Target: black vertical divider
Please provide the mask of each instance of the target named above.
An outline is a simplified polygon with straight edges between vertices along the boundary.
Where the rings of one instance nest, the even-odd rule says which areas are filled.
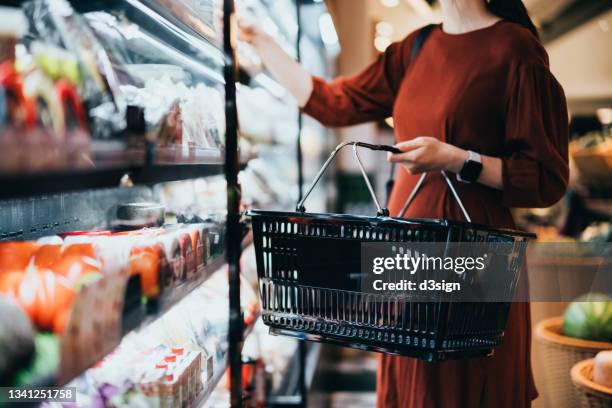
[[[298,179],[298,201],[301,201],[303,194],[303,186],[304,182],[303,169],[303,160],[302,143],[301,145],[302,138],[303,116],[301,110],[298,108],[298,123],[297,146]],[[297,24],[296,47],[297,62],[301,62],[301,50],[300,43],[302,35],[301,12],[301,6],[302,0],[296,0],[296,16]]]
[[[234,14],[234,0],[223,0],[223,45],[225,61],[224,67],[225,91],[226,134],[225,141],[225,169],[227,185],[227,193],[226,252],[228,267],[229,293],[229,328],[228,351],[230,383],[231,408],[242,407],[242,370],[243,320],[240,305],[240,266],[241,242],[239,205],[241,194],[238,182],[239,163],[238,146],[238,122],[236,100],[237,65],[232,42],[232,18]]]
[[[300,370],[298,378],[299,384],[300,402],[300,406],[307,407],[307,397],[308,391],[306,375],[307,342],[303,340],[298,342],[298,369]],[[303,194],[304,175],[303,174],[303,162],[302,141],[303,115],[300,109],[298,111],[298,124],[297,147],[298,179],[298,191],[299,201],[301,201]],[[302,0],[296,0],[296,18],[297,22],[296,49],[297,62],[301,62],[301,41],[302,33],[301,10]]]

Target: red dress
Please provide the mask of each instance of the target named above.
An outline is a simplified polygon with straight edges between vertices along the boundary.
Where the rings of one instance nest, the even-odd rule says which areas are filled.
[[[547,54],[538,40],[526,28],[511,22],[501,21],[489,27],[458,35],[447,34],[439,26],[434,28],[413,63],[408,63],[415,32],[400,42],[392,44],[375,62],[357,75],[329,83],[314,77],[314,91],[303,111],[326,125],[335,127],[352,125],[393,116],[397,141],[403,141],[419,136],[432,136],[465,149],[500,158],[503,162],[503,190],[499,191],[479,184],[454,183],[474,222],[500,227],[514,227],[510,207],[546,207],[563,197],[568,181],[568,115],[563,90],[550,72]],[[513,303],[503,342],[492,357],[431,363],[410,358],[381,355],[378,370],[377,390],[379,407],[449,408],[456,407],[485,407],[506,408],[526,407],[537,396],[530,365],[530,312],[528,303]],[[441,178],[431,173],[405,216],[462,219],[461,211]],[[391,214],[397,214],[418,179],[401,168],[390,201]]]

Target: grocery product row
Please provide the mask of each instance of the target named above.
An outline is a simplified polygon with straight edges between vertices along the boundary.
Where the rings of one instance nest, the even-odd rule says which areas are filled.
[[[213,47],[205,50],[206,61],[179,53],[171,44],[172,39],[188,42],[173,24],[140,2],[115,2],[111,5],[91,4],[63,1],[33,1],[24,3],[21,9],[2,8],[2,20],[10,23],[3,32],[0,77],[0,116],[3,129],[1,141],[3,156],[0,172],[14,174],[49,171],[98,169],[108,167],[126,167],[147,164],[190,163],[222,163],[221,153],[225,123],[222,67],[223,63],[221,51]],[[128,19],[132,16],[143,25],[142,16],[148,18],[148,25],[140,26]],[[85,13],[78,13],[73,6],[87,8]],[[161,26],[170,37],[162,37]]]
[[[282,389],[286,370],[296,366],[296,341],[270,337],[261,321],[252,237],[245,222],[236,228],[233,205],[239,199],[239,211],[254,206],[291,207],[297,199],[296,138],[299,132],[316,142],[304,154],[305,171],[315,172],[327,132],[311,120],[298,127],[298,104],[254,61],[254,70],[241,69],[240,84],[224,73],[236,66],[223,48],[223,9],[234,2],[213,0],[195,1],[127,0],[107,2],[31,0],[15,8],[0,8],[3,28],[0,38],[0,233],[0,384],[20,387],[60,385],[77,388],[76,406],[197,406],[229,400],[228,384],[236,382],[236,372],[228,372],[231,361],[244,360],[242,390],[254,407]],[[241,14],[265,21],[266,29],[294,56],[298,41],[295,1],[243,0],[235,4]],[[326,75],[326,57],[320,37],[302,37],[303,56],[319,75]],[[242,355],[229,335],[238,324],[250,352]],[[234,259],[225,247],[239,242],[245,251],[237,277]],[[239,158],[241,195],[232,180],[234,152]],[[241,127],[239,140],[234,131],[232,108],[237,110]],[[240,43],[236,52],[253,56],[247,45]],[[312,199],[313,208],[325,206],[321,195]],[[324,4],[310,4],[316,14],[325,11]],[[236,105],[226,90],[236,86]],[[65,406],[48,400],[44,406]]]
[[[99,358],[125,333],[143,323],[147,315],[155,315],[168,309],[186,294],[198,286],[220,267],[224,252],[221,233],[222,226],[211,224],[176,225],[125,232],[97,231],[67,233],[62,236],[44,237],[35,242],[27,241],[0,243],[0,292],[6,301],[15,301],[39,332],[58,335],[63,351],[69,352],[71,367],[52,372],[62,382]],[[92,353],[92,336],[97,338]]]
[[[68,385],[76,387],[80,397],[77,406],[134,406],[140,404],[152,407],[177,407],[199,406],[208,397],[225,373],[227,362],[228,313],[229,309],[227,294],[227,274],[221,269],[203,285],[188,295],[175,307],[151,324],[126,336],[113,351]],[[256,293],[245,284],[242,291],[241,302],[245,325],[245,338],[251,332],[259,314]],[[204,305],[215,313],[202,313]]]

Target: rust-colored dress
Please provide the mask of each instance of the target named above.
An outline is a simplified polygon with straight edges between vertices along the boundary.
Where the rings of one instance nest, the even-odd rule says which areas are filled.
[[[413,63],[408,63],[415,32],[400,42],[392,44],[375,62],[357,75],[328,83],[314,77],[314,91],[303,111],[326,125],[335,127],[352,125],[393,116],[397,141],[403,141],[419,136],[432,136],[454,145],[503,159],[503,190],[499,191],[477,184],[454,183],[474,222],[501,227],[514,227],[509,207],[546,207],[563,197],[568,181],[568,115],[563,90],[549,70],[547,54],[538,40],[526,28],[511,22],[501,21],[489,27],[458,35],[446,34],[439,25],[434,28]],[[503,342],[492,357],[431,363],[410,358],[380,355],[377,388],[379,407],[447,408],[458,407],[484,407],[507,408],[527,407],[537,395],[530,366],[530,312],[528,303],[513,303]],[[405,216],[462,219],[461,213],[441,177],[431,173]],[[390,201],[391,215],[399,211],[419,177],[400,169]]]

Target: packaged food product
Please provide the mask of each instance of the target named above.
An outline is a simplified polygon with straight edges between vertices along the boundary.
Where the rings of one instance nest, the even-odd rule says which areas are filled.
[[[69,80],[61,79],[55,83],[55,89],[64,112],[64,121],[66,130],[80,129],[87,132],[88,128],[87,118],[81,101],[75,86],[68,81]]]
[[[160,232],[158,237],[164,248],[170,267],[172,284],[178,284],[184,280],[185,261],[183,257],[178,237],[174,234],[164,233]]]
[[[31,267],[21,275],[21,279],[14,282],[13,292],[18,304],[22,307],[25,312],[39,329],[48,330],[53,329],[55,315],[61,313],[70,308],[76,296],[76,292],[71,281],[62,276],[56,274],[50,270],[41,270]]]
[[[39,246],[37,243],[28,241],[24,242],[16,242],[13,241],[9,242],[0,242],[0,273],[6,271],[23,271],[27,266],[33,254],[38,250]]]
[[[195,268],[196,272],[201,269],[204,265],[204,247],[202,242],[201,233],[201,227],[196,224],[190,224],[189,226],[192,245],[192,249],[194,253],[195,261]]]
[[[17,41],[27,29],[27,22],[21,10],[16,8],[6,7],[0,7],[0,19],[3,23],[0,29],[0,61],[11,60],[15,60],[15,48]]]
[[[164,406],[169,407],[181,407],[180,384],[177,378],[171,373],[167,373],[164,381],[162,387],[162,398]]]
[[[26,127],[30,128],[36,125],[37,117],[37,109],[34,100],[26,96],[23,86],[23,78],[21,74],[16,71],[11,61],[0,63],[0,85],[5,94],[6,106],[6,115],[9,123],[18,127]]]
[[[196,263],[195,259],[196,255],[194,251],[193,252],[191,237],[188,229],[183,225],[177,224],[175,225],[163,227],[167,234],[172,235],[178,240],[182,259],[183,259],[183,270],[180,279],[180,283],[190,279],[194,276],[196,268]]]
[[[24,93],[26,97],[34,101],[37,106],[37,121],[38,127],[45,129],[53,129],[55,137],[63,136],[65,132],[65,127],[63,107],[55,88],[53,81],[45,75],[43,71],[38,68],[24,76],[23,85]]]
[[[62,244],[44,244],[39,247],[33,256],[34,260],[34,265],[39,268],[49,268],[60,259],[62,250]]]
[[[150,299],[157,299],[170,284],[171,280],[171,273],[169,264],[167,260],[163,245],[159,242],[156,242],[152,239],[148,239],[146,244],[142,245],[134,245],[131,250],[129,260],[129,272],[130,276],[138,274],[141,276],[141,289],[144,296]]]

